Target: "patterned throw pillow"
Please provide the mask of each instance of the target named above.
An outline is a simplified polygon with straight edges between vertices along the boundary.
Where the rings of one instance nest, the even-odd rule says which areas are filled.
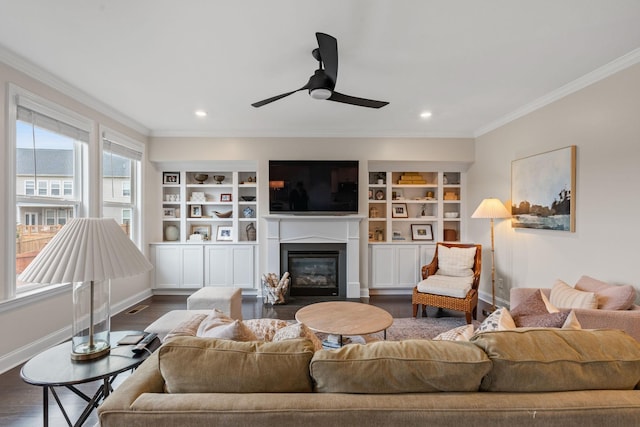
[[[562,328],[569,315],[569,311],[563,312],[534,314],[523,316],[513,317],[517,327],[527,327],[550,328]]]
[[[307,326],[302,323],[296,323],[287,326],[283,328],[277,330],[273,337],[272,341],[275,342],[291,339],[304,338],[311,340],[314,346],[315,351],[322,350],[322,343],[318,337]]]
[[[511,314],[517,326],[518,321],[517,319],[521,316],[525,316],[544,314],[548,314],[549,312],[545,303],[542,297],[542,293],[540,290],[536,290],[536,291],[526,298],[517,306],[511,308]]]
[[[468,341],[473,336],[474,332],[474,326],[471,324],[461,326],[457,327],[450,330],[442,333],[432,339],[434,340],[459,341]]]
[[[573,308],[598,309],[598,301],[595,293],[576,290],[561,280],[557,280],[551,291],[549,301],[555,306],[561,308]]]
[[[483,321],[476,331],[474,335],[484,332],[493,331],[498,331],[511,329],[515,329],[516,326],[509,312],[506,308],[503,307],[496,310]]]
[[[289,325],[289,323],[283,320],[267,318],[260,319],[252,319],[244,320],[244,324],[254,333],[258,340],[262,341],[271,342],[276,332],[280,329]]]

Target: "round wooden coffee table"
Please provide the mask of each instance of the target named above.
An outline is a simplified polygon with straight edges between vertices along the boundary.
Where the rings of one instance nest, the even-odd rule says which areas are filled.
[[[378,307],[363,303],[343,301],[334,301],[311,304],[302,308],[296,312],[295,317],[297,321],[304,324],[311,329],[315,331],[339,336],[341,346],[343,336],[364,335],[384,331],[384,339],[386,339],[386,329],[393,324],[393,317],[386,311]]]

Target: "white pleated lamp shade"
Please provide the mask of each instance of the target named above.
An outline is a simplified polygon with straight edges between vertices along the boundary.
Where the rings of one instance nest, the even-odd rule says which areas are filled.
[[[113,218],[76,218],[68,222],[43,249],[28,266],[18,278],[24,282],[46,284],[95,281],[120,278],[141,274],[154,268],[116,222]]]
[[[484,199],[474,212],[471,217],[474,218],[507,218],[512,217],[510,213],[499,199],[495,198],[488,198]]]

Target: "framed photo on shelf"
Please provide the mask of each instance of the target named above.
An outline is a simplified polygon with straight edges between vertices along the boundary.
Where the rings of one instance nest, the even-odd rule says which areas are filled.
[[[202,216],[202,205],[191,205],[190,210],[190,217],[193,218],[201,218]]]
[[[166,218],[175,218],[175,208],[170,208],[166,207],[164,208],[163,209],[163,217]]]
[[[191,235],[200,235],[202,238],[202,240],[210,240],[211,236],[211,226],[209,225],[192,225],[191,228]]]
[[[220,201],[223,202],[231,202],[232,200],[232,194],[230,193],[222,193],[220,196]]]
[[[178,172],[163,172],[163,184],[180,184],[180,173]]]
[[[432,224],[411,224],[412,240],[432,241],[434,240],[432,228]]]
[[[217,240],[220,241],[231,241],[232,239],[232,226],[218,226],[217,231]]]
[[[407,204],[405,203],[392,203],[392,217],[395,218],[408,218]]]

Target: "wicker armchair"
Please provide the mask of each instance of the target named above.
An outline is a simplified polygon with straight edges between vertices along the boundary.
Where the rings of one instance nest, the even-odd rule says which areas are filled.
[[[466,323],[470,324],[472,320],[477,318],[478,292],[478,288],[480,279],[481,267],[482,247],[478,244],[468,244],[446,243],[439,242],[436,246],[434,257],[431,263],[422,267],[422,278],[425,279],[430,275],[434,275],[438,268],[438,249],[440,246],[466,248],[476,247],[475,260],[474,258],[472,288],[467,294],[465,298],[459,298],[434,294],[419,292],[417,286],[413,289],[412,299],[413,313],[413,317],[417,317],[418,306],[422,304],[422,316],[426,318],[426,306],[430,306],[457,311],[465,311]]]

